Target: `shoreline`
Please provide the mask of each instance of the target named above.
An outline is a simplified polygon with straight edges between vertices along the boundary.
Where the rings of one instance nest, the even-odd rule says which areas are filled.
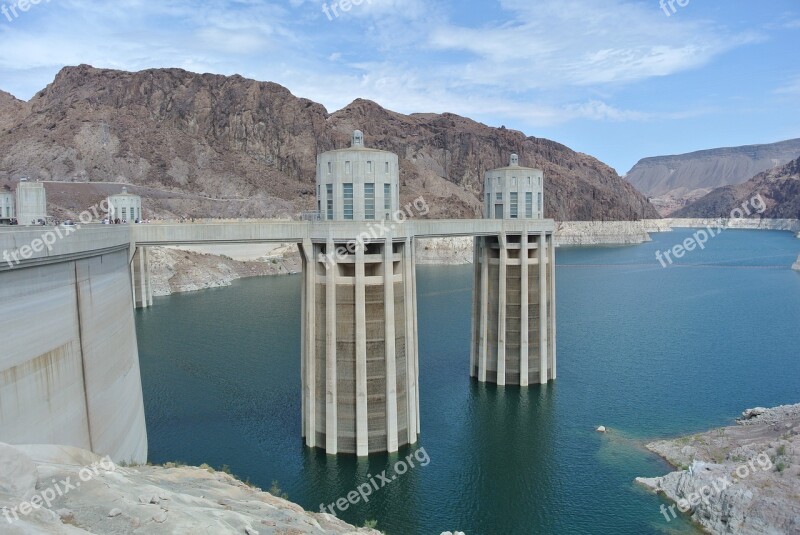
[[[800,239],[800,219],[764,219],[668,218],[626,222],[613,221],[603,222],[599,221],[589,222],[557,222],[556,242],[558,246],[625,245],[645,243],[651,241],[650,233],[671,232],[676,229],[715,227],[720,220],[728,229],[786,231],[797,233]]]
[[[645,447],[665,460],[677,470],[663,476],[635,478],[635,482],[652,493],[666,497],[674,505],[660,507],[666,524],[682,515],[711,534],[736,533],[743,535],[762,533],[800,533],[800,451],[800,404],[745,410],[735,425],[714,429],[701,433],[648,443]]]
[[[290,501],[275,484],[268,492],[232,475],[226,466],[218,470],[204,464],[199,467],[185,466],[180,463],[167,463],[162,466],[117,464],[110,459],[76,447],[52,445],[11,445],[0,443],[0,487],[5,491],[0,493],[0,525],[10,524],[10,533],[44,533],[70,535],[96,533],[198,533],[211,531],[223,535],[279,533],[341,535],[380,535],[379,531],[365,527],[359,528],[329,514],[309,511]]]
[[[300,272],[302,263],[299,252],[294,244],[272,245],[255,244],[227,249],[223,246],[151,248],[150,266],[154,297],[228,286],[236,279],[263,276],[287,275]],[[609,246],[636,245],[652,241],[650,234],[658,232],[671,232],[675,229],[690,228],[704,228],[717,223],[716,219],[682,219],[667,218],[637,221],[573,221],[556,223],[556,247]],[[418,265],[465,265],[473,263],[473,238],[468,237],[417,239],[416,252]],[[730,229],[788,231],[800,233],[800,220],[739,219],[725,221]],[[800,272],[800,256],[792,268]]]

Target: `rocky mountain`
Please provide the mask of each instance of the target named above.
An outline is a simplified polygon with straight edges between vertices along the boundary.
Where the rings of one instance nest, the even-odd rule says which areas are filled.
[[[674,213],[674,217],[698,218],[703,217],[730,217],[732,210],[758,195],[763,198],[767,207],[761,217],[770,218],[782,218],[791,219],[800,218],[800,157],[782,166],[759,174],[743,184],[718,188],[697,201]]]
[[[0,91],[0,132],[9,129],[17,123],[26,108],[26,103],[17,99],[12,95],[1,90]]]
[[[704,190],[703,193],[718,187],[740,184],[759,173],[787,163],[800,156],[800,138],[777,143],[707,150],[680,155],[645,158],[637,163],[626,175],[626,179],[640,191],[649,196],[654,197],[672,196],[678,198],[686,197],[696,190]]]
[[[543,168],[546,178],[546,216],[561,219],[639,219],[657,215],[646,199],[604,163],[554,142],[507,129],[490,127],[453,114],[400,114],[385,109],[373,102],[359,99],[340,111],[329,113],[322,105],[292,95],[287,89],[274,83],[251,81],[240,76],[200,75],[177,69],[157,69],[133,73],[82,66],[64,68],[51,84],[25,104],[5,94],[0,97],[0,175],[64,182],[127,183],[159,194],[146,200],[153,217],[257,217],[294,216],[315,206],[315,155],[328,150],[348,146],[352,129],[363,129],[369,146],[397,152],[401,158],[401,195],[405,201],[423,193],[432,209],[429,217],[476,217],[480,212],[483,170],[506,164],[510,153],[519,152],[522,163]],[[99,188],[87,188],[84,205],[99,201]],[[73,209],[57,205],[63,200],[56,193],[48,199],[64,212]]]

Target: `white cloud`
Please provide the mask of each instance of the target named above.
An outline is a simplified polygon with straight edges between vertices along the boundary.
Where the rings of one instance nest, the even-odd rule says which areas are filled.
[[[433,31],[429,43],[435,48],[471,53],[468,63],[473,82],[497,85],[514,85],[521,88],[554,88],[572,85],[617,84],[634,82],[657,76],[666,76],[702,66],[726,51],[757,38],[754,34],[732,35],[707,23],[669,19],[660,11],[638,3],[620,0],[544,0],[533,2],[526,0],[502,0],[501,4],[511,16],[511,20],[478,28],[445,25]]]
[[[800,95],[800,76],[796,76],[793,80],[788,81],[786,84],[781,87],[777,88],[774,92],[775,94],[784,95]]]
[[[664,17],[660,9],[626,0],[500,0],[501,10],[493,13],[502,20],[457,24],[447,10],[465,9],[463,4],[434,3],[430,0],[368,0],[329,22],[322,10],[323,3],[330,5],[336,0],[227,0],[218,2],[121,0],[101,3],[87,0],[63,0],[41,5],[25,19],[0,27],[0,47],[13,53],[0,54],[0,80],[10,80],[12,92],[26,99],[42,87],[43,73],[79,63],[129,70],[176,66],[199,72],[234,73],[284,84],[295,94],[319,101],[334,111],[360,96],[401,112],[452,112],[487,120],[521,122],[536,128],[572,120],[633,121],[680,117],[676,114],[632,110],[614,102],[614,93],[624,86],[701,67],[732,48],[752,41],[755,36],[735,34],[707,22],[692,22],[691,18]],[[36,71],[36,78],[19,74]]]

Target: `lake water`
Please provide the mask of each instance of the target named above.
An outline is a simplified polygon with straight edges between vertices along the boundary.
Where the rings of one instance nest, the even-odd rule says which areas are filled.
[[[587,533],[639,534],[692,532],[692,527],[678,519],[668,523],[659,511],[661,500],[636,488],[633,478],[665,474],[670,467],[641,448],[645,440],[691,433],[728,424],[745,408],[800,402],[800,273],[789,270],[800,249],[800,242],[791,233],[729,230],[664,270],[654,255],[683,241],[693,231],[653,234],[654,242],[638,246],[559,249],[557,255],[558,381],[543,388],[481,386],[469,378],[472,266],[418,266],[418,295],[422,434],[419,443],[396,454],[368,458],[333,457],[305,448],[300,437],[300,276],[240,280],[231,287],[155,299],[155,307],[136,313],[151,461],[158,463],[178,460],[192,464],[229,465],[233,473],[266,489],[274,479],[292,500],[311,510],[335,501],[421,446],[431,463],[416,467],[339,516],[357,525],[373,519],[389,535],[433,534],[460,529],[468,534]],[[600,424],[613,430],[606,436],[594,432]]]

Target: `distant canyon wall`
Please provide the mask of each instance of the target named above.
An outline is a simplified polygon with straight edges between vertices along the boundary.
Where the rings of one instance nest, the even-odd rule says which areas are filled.
[[[793,139],[777,143],[713,149],[678,155],[651,157],[640,160],[626,175],[626,179],[648,196],[659,196],[668,195],[683,196],[695,190],[712,189],[724,186],[741,184],[761,172],[783,165],[800,156],[800,139]]]

